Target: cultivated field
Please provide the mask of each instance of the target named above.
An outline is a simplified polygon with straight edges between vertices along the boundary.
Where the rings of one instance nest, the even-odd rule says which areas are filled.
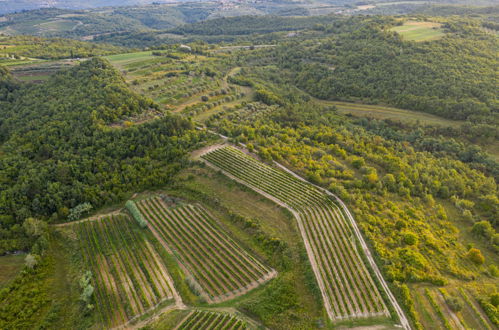
[[[213,330],[217,329],[223,330],[227,329],[234,330],[239,330],[248,329],[248,327],[244,321],[231,314],[225,313],[206,311],[195,310],[190,312],[180,323],[174,330],[186,330],[190,329],[195,330],[199,329],[208,330]]]
[[[406,21],[403,25],[394,27],[390,30],[397,32],[406,40],[417,41],[424,41],[435,40],[441,38],[445,34],[441,28],[441,23],[430,22],[410,21]]]
[[[98,314],[102,325],[106,327],[113,327],[123,324],[136,317],[155,308],[160,304],[167,305],[174,296],[170,278],[163,260],[132,219],[125,215],[116,215],[93,220],[80,222],[74,225],[83,251],[83,256],[87,265],[92,271],[96,287],[95,296]]]
[[[354,231],[344,211],[332,198],[308,183],[302,181],[290,174],[264,164],[232,147],[223,147],[211,151],[201,156],[209,165],[221,170],[226,174],[291,210],[297,219],[312,267],[321,291],[327,313],[333,321],[381,316],[390,316],[387,307],[368,269],[363,260]]]
[[[249,291],[276,276],[276,272],[264,265],[225,234],[205,209],[197,205],[186,205],[170,207],[165,204],[160,197],[140,201],[136,203],[152,231],[168,250],[178,258],[185,271],[188,273],[190,285],[209,303],[221,302],[243,294]]]

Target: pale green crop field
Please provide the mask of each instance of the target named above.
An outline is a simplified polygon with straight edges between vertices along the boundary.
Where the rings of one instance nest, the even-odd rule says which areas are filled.
[[[408,21],[403,24],[404,25],[394,27],[390,30],[397,32],[406,40],[415,41],[425,41],[436,40],[440,38],[445,34],[443,30],[440,23],[430,22]]]

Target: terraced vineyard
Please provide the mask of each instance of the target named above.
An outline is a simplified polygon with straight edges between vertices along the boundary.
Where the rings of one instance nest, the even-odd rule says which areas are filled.
[[[353,229],[343,208],[339,206],[335,200],[312,185],[300,180],[292,175],[264,164],[232,147],[223,147],[212,150],[201,156],[211,166],[222,171],[229,176],[257,191],[291,210],[297,219],[317,281],[321,290],[326,310],[329,316],[333,321],[337,320],[378,316],[390,316],[387,307],[368,269],[363,261]]]
[[[190,276],[190,282],[209,303],[224,301],[243,294],[276,276],[276,272],[263,264],[243,249],[219,228],[205,209],[199,206],[188,205],[169,207],[158,197],[138,202],[136,204],[154,233],[167,249],[179,259],[183,268]]]
[[[244,321],[231,314],[207,311],[200,311],[199,310],[190,312],[187,316],[175,329],[182,330],[195,329],[212,330],[216,329],[225,330],[225,329],[238,330],[248,329],[248,327]]]
[[[98,314],[101,324],[106,327],[113,327],[123,324],[136,317],[154,308],[161,303],[166,303],[173,298],[173,289],[170,285],[171,281],[164,262],[151,244],[138,229],[137,225],[127,215],[118,215],[95,220],[82,222],[73,225],[83,249],[83,256],[87,265],[93,272],[96,288],[95,297]]]

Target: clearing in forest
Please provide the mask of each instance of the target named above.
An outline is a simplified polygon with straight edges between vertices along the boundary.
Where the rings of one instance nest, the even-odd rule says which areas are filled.
[[[114,215],[91,221],[78,222],[74,227],[80,241],[85,262],[91,270],[94,277],[96,305],[100,323],[109,328],[121,325],[155,308],[160,304],[166,304],[174,298],[172,283],[163,260],[146,237],[144,233],[131,218],[125,215]]]
[[[441,25],[440,23],[421,21],[406,21],[403,25],[394,27],[390,30],[397,32],[406,40],[415,41],[427,41],[439,39],[444,36],[445,32],[441,29]]]
[[[247,155],[235,148],[226,146],[212,150],[201,156],[209,166],[221,171],[230,177],[292,211],[297,220],[313,270],[323,297],[325,308],[332,321],[383,316],[388,317],[389,313],[386,305],[370,271],[363,259],[365,257],[356,236],[355,231],[344,209],[333,198],[312,185],[297,178],[291,174],[269,166]]]
[[[195,310],[189,313],[175,328],[175,330],[201,329],[206,330],[222,329],[241,330],[249,328],[245,321],[242,320],[232,314],[219,312]]]
[[[191,286],[209,303],[221,302],[246,293],[276,276],[276,272],[266,266],[246,251],[222,231],[211,216],[203,207],[196,205],[184,205],[168,207],[161,198],[157,197],[135,203],[147,221],[149,227],[164,246],[179,259],[181,266],[187,274]]]

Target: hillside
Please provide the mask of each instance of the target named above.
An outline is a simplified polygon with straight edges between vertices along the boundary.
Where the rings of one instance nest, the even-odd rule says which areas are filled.
[[[29,36],[3,37],[3,52],[13,54],[0,63],[0,264],[9,271],[0,277],[0,329],[36,328],[253,329],[496,329],[499,325],[499,236],[498,231],[499,205],[499,142],[496,76],[498,42],[490,16],[361,16],[354,12],[384,7],[380,4],[351,6],[346,14],[303,17],[281,16],[242,16],[211,19],[197,9],[214,4],[157,5],[159,18],[150,14],[150,6],[108,9],[128,18],[116,22],[131,25],[128,30],[97,36],[93,42]],[[159,31],[172,11],[193,10],[190,24]],[[270,10],[270,4],[254,3],[251,8]],[[96,40],[134,47],[109,46]],[[64,16],[63,11],[50,9],[46,12]],[[287,4],[278,2],[273,9],[282,10]],[[44,12],[19,13],[24,18]],[[140,31],[130,20],[149,28]]]

